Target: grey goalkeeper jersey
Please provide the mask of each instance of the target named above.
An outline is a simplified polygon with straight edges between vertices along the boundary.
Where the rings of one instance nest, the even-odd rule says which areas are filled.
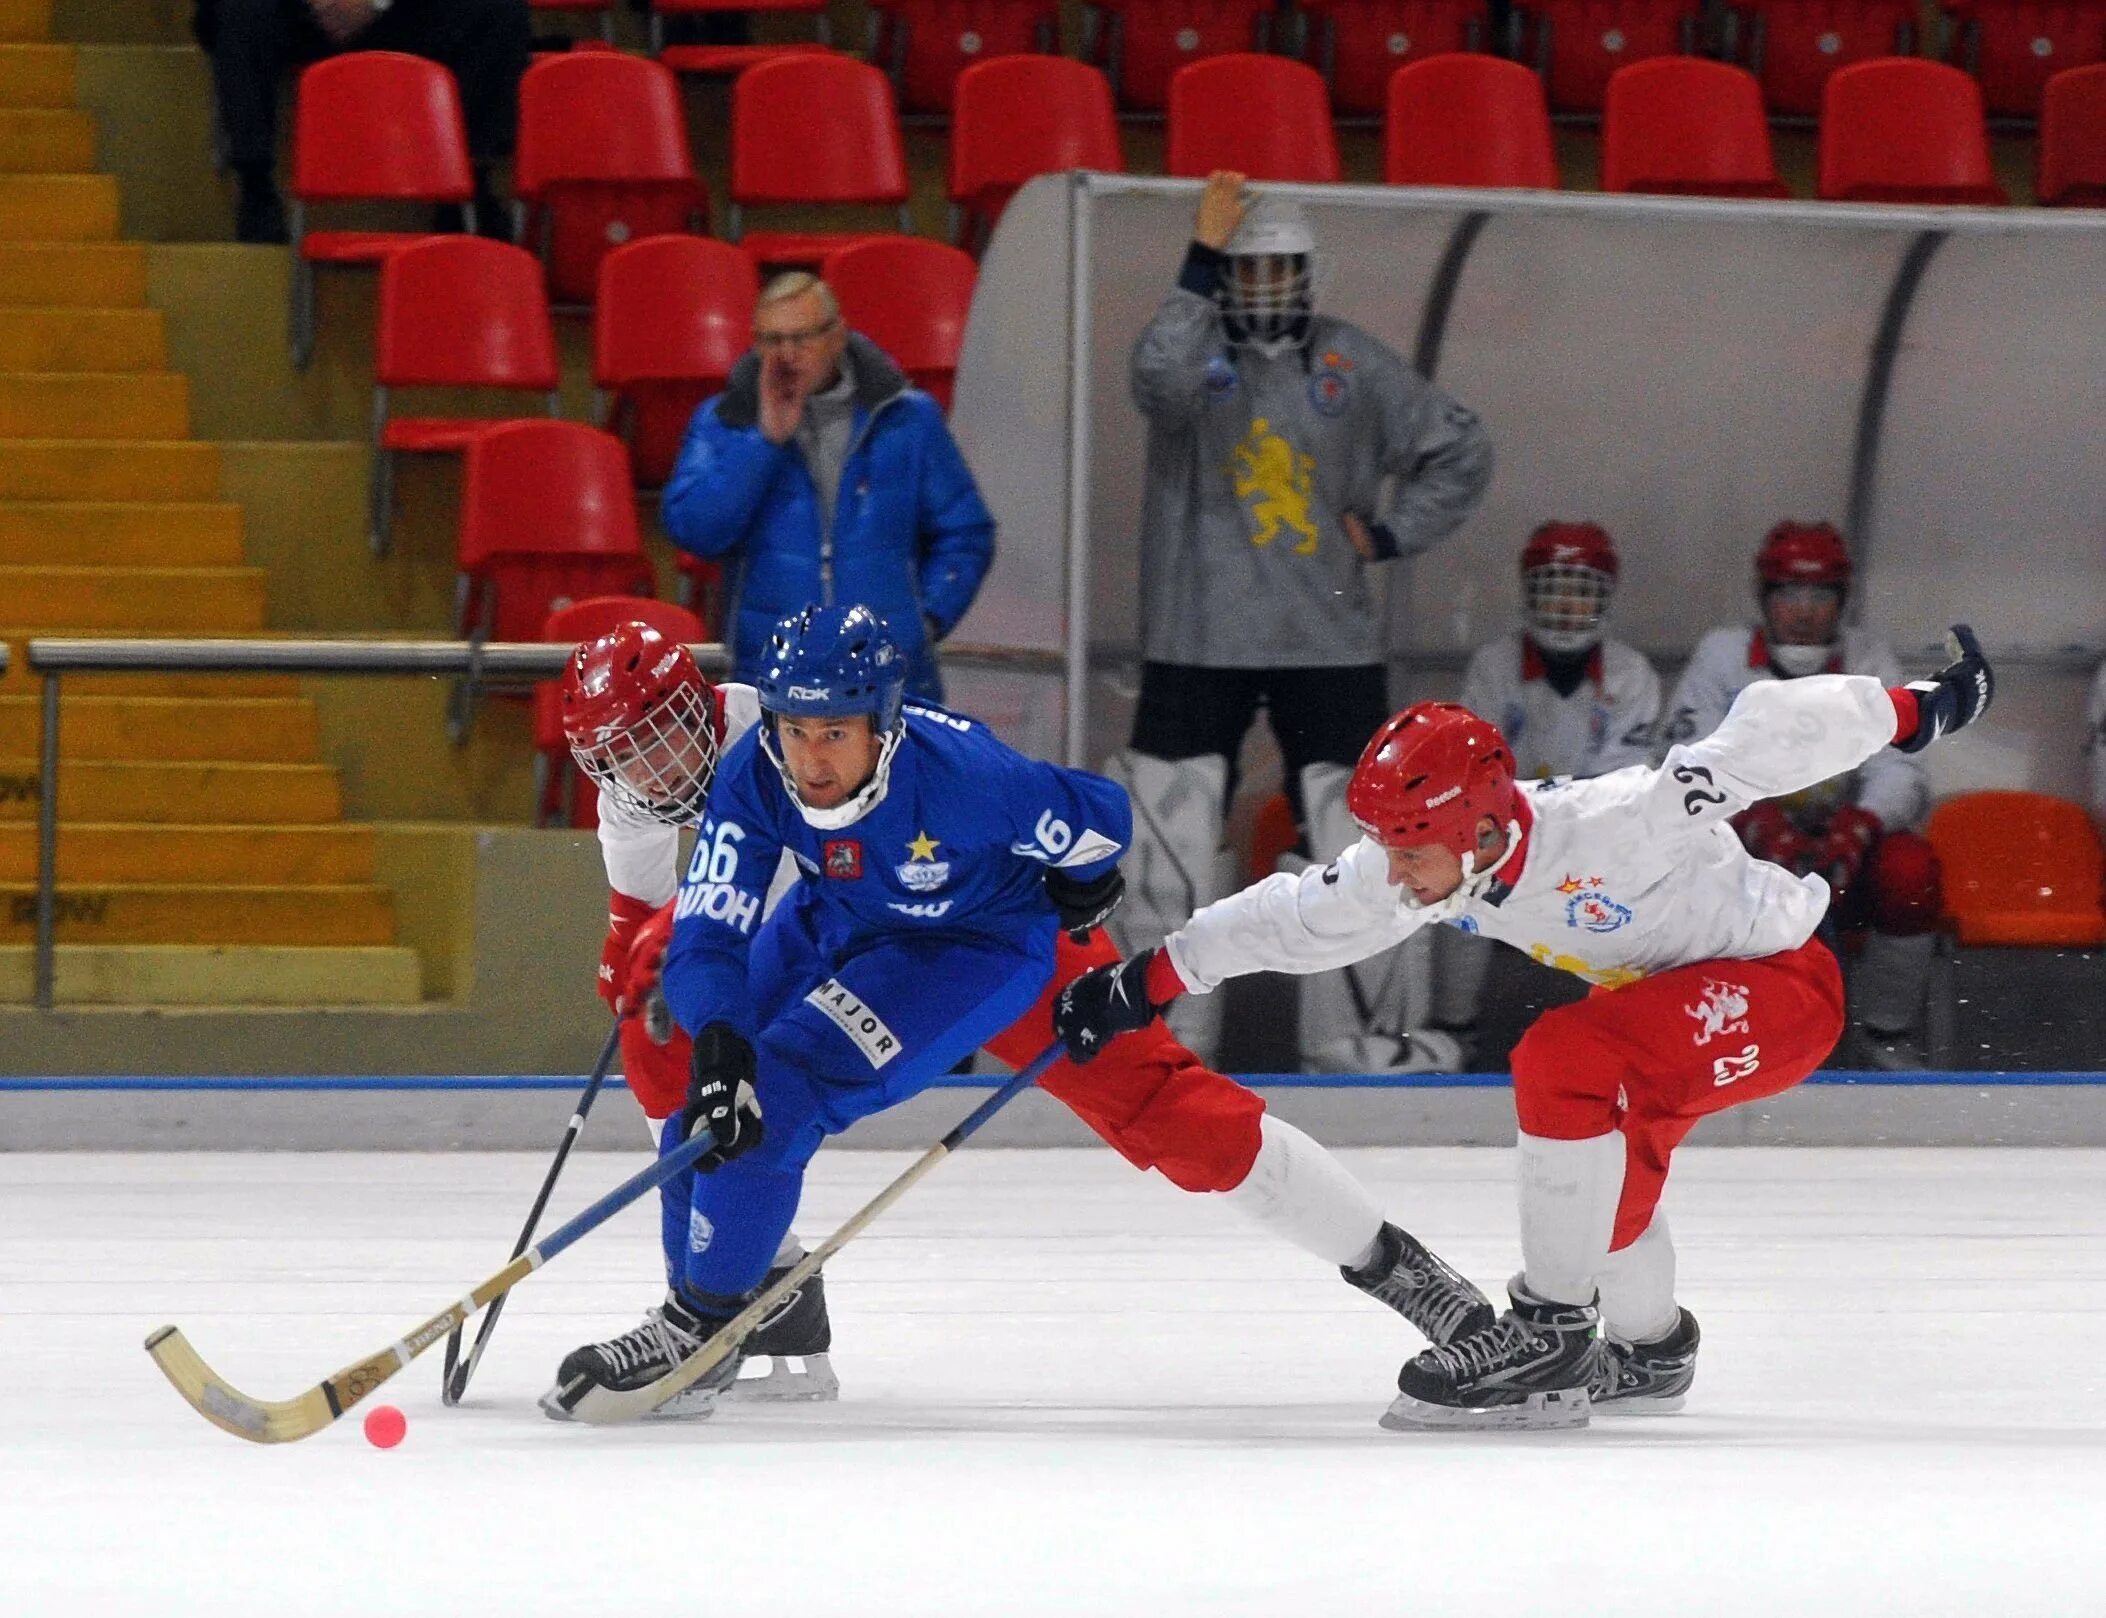
[[[1317,316],[1308,346],[1273,358],[1228,345],[1219,311],[1209,298],[1179,286],[1170,292],[1137,341],[1131,362],[1134,399],[1149,423],[1141,537],[1143,656],[1152,661],[1221,668],[1354,666],[1380,661],[1385,652],[1363,563],[1340,523],[1346,512],[1387,530],[1400,555],[1416,555],[1450,534],[1480,501],[1491,476],[1491,448],[1477,417],[1413,371],[1397,353],[1347,322]]]

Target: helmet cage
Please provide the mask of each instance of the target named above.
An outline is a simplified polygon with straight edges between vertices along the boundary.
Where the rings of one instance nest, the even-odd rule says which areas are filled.
[[[700,819],[720,755],[714,701],[706,685],[682,682],[634,719],[598,730],[584,740],[572,740],[573,758],[602,794],[645,818],[675,826],[688,826]]]
[[[1274,353],[1306,343],[1314,305],[1316,268],[1311,252],[1231,252],[1223,266],[1220,296],[1226,334],[1232,345]]]
[[[1544,651],[1570,655],[1590,649],[1601,640],[1604,619],[1614,594],[1616,576],[1600,568],[1572,562],[1549,562],[1524,569],[1522,579],[1525,613],[1531,637]]]

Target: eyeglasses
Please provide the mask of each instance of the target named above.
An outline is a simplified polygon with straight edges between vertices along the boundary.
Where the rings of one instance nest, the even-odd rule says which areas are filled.
[[[840,323],[837,317],[815,327],[785,332],[755,332],[754,345],[764,351],[779,351],[816,345],[834,331]]]

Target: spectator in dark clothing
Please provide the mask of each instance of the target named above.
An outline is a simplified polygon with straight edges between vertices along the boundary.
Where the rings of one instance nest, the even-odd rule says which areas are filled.
[[[194,27],[199,43],[211,56],[220,125],[240,187],[236,236],[243,242],[285,242],[288,238],[284,207],[274,180],[278,89],[285,70],[351,50],[394,50],[430,58],[449,68],[459,84],[476,180],[477,224],[487,233],[504,234],[509,219],[491,184],[491,165],[511,152],[516,129],[518,83],[528,63],[530,32],[527,0],[197,0]]]

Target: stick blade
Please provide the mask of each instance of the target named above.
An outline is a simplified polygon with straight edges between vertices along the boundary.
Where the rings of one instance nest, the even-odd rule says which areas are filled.
[[[146,1349],[177,1392],[203,1417],[234,1436],[258,1443],[288,1442],[303,1438],[333,1423],[335,1415],[323,1390],[318,1387],[291,1401],[255,1400],[233,1388],[211,1370],[176,1327],[166,1325],[145,1340]]]

